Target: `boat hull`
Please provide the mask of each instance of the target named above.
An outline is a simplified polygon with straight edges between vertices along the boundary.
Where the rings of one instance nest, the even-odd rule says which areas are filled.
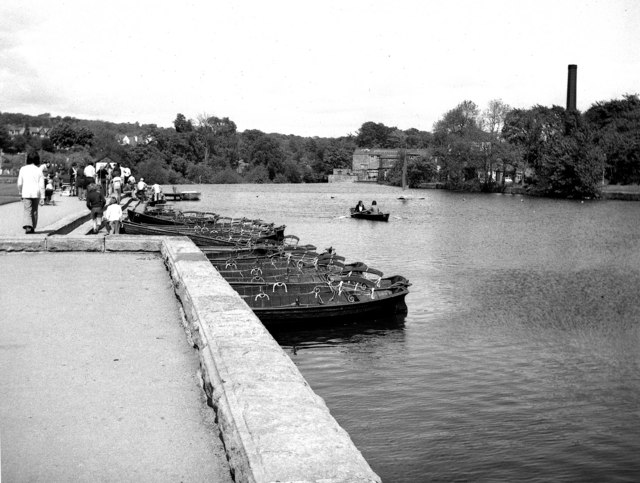
[[[388,222],[390,214],[388,213],[376,213],[360,212],[356,212],[352,207],[351,212],[351,218],[362,219],[373,221],[377,221]]]
[[[242,297],[246,300],[255,300],[249,304],[256,315],[266,327],[271,328],[283,327],[300,328],[307,328],[311,326],[330,325],[348,322],[352,323],[361,322],[368,319],[379,319],[407,313],[407,307],[405,301],[408,290],[402,289],[389,296],[381,299],[339,303],[335,304],[326,303],[322,305],[318,300],[315,305],[295,305],[274,307],[258,306],[260,301],[246,297]]]

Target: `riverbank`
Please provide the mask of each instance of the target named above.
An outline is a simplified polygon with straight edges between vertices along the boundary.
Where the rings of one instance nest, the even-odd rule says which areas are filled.
[[[601,188],[601,192],[600,199],[606,200],[640,201],[640,185],[606,185]],[[507,185],[504,190],[504,193],[510,194],[527,195],[535,195],[525,187],[518,185]],[[446,189],[443,183],[425,183],[420,186],[420,189]]]
[[[20,201],[20,197],[18,193],[18,187],[17,189],[16,179],[12,179],[9,181],[3,179],[0,183],[0,205]]]

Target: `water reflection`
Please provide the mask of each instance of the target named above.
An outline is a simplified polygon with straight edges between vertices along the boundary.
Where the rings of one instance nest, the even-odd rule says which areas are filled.
[[[303,330],[269,329],[272,335],[285,350],[293,355],[303,355],[302,351],[313,349],[318,349],[357,344],[361,344],[365,339],[375,342],[385,338],[393,337],[396,342],[403,338],[406,315],[398,315],[390,317],[354,322],[331,327],[315,328]]]

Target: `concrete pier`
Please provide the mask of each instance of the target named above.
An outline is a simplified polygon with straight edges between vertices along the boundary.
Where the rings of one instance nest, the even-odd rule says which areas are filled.
[[[34,236],[0,232],[0,271],[3,275],[0,290],[0,393],[0,424],[2,475],[7,480],[197,481],[278,482],[380,482],[352,441],[258,319],[191,241],[184,237],[84,236],[80,227],[68,235],[56,235],[51,223]],[[5,205],[0,207],[0,220],[5,219]],[[64,213],[65,224],[74,216]]]
[[[2,440],[2,481],[233,481],[211,409],[207,406],[198,375],[198,359],[178,322],[181,316],[165,266],[158,255],[133,253],[77,253],[79,252],[0,253],[0,305],[2,312],[0,343],[0,433]]]

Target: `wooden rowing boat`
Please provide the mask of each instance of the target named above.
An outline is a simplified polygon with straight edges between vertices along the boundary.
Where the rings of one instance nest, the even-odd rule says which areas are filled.
[[[361,212],[357,212],[354,208],[350,208],[350,217],[358,219],[364,219],[374,221],[380,221],[387,222],[391,213],[372,213],[366,210]]]
[[[370,318],[375,319],[406,313],[407,309],[405,299],[409,288],[402,286],[387,289],[367,289],[356,291],[343,291],[339,294],[336,290],[314,288],[308,293],[271,293],[263,292],[256,295],[240,295],[266,327],[273,328],[285,326],[289,327],[306,328],[310,326],[333,324],[345,322],[355,322]]]

